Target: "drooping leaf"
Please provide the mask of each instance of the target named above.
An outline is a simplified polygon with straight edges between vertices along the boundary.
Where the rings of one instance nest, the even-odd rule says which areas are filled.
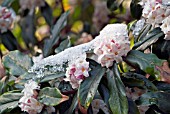
[[[61,42],[59,46],[59,48],[58,46],[55,50],[55,53],[59,53],[59,52],[63,51],[71,46],[71,43],[70,38],[67,38],[67,39]]]
[[[144,50],[149,46],[156,42],[159,38],[163,36],[164,34],[161,30],[160,28],[156,28],[154,29],[148,33],[149,34],[136,43],[135,44],[133,47],[133,49],[140,50]]]
[[[155,85],[144,76],[140,74],[129,72],[128,73],[124,73],[123,75],[130,80],[136,79],[143,82],[144,83],[140,86],[142,87],[149,90],[150,91],[157,91],[158,90]],[[137,84],[140,84],[138,81]],[[132,82],[133,84],[133,81]]]
[[[69,99],[69,97],[65,95],[61,94],[60,90],[56,88],[44,87],[46,88],[41,89],[39,93],[38,98],[39,102],[40,102],[48,106],[55,106]]]
[[[170,112],[170,107],[169,109],[170,105],[170,102],[166,102],[169,101],[170,97],[170,93],[162,92],[149,92],[147,93],[146,93],[141,96],[140,97],[136,102],[138,105],[146,105],[146,106],[155,104],[156,105],[157,105],[159,109],[163,111],[165,113],[169,114]]]
[[[117,10],[115,9],[119,8],[120,4],[125,0],[107,0],[107,7],[112,11]]]
[[[3,45],[10,51],[16,50],[18,46],[17,40],[16,39],[12,33],[12,32],[8,30],[8,31],[4,33],[0,33],[0,37]]]
[[[121,81],[120,74],[118,70],[117,64],[115,63],[112,68],[112,69],[107,72],[108,87],[110,94],[109,103],[112,113],[113,114],[128,114],[128,102],[126,97],[125,88],[123,82]]]
[[[89,73],[89,77],[86,78],[81,84],[78,90],[78,98],[81,106],[87,111],[87,110],[90,105],[90,104],[92,101],[97,90],[97,89],[102,77],[105,73],[106,69],[101,67],[100,65],[96,63],[98,65],[91,67],[90,66],[91,70]],[[89,65],[92,66],[92,64]]]
[[[11,91],[6,93],[5,93],[0,96],[0,113],[7,112],[8,112],[17,107],[18,106],[18,102],[19,100],[22,96],[22,94],[16,91]]]
[[[134,68],[138,68],[142,70],[148,74],[155,76],[153,75],[158,74],[160,73],[156,70],[156,66],[161,66],[164,61],[164,60],[159,59],[155,54],[149,53],[151,54],[146,54],[136,50],[131,50],[128,54],[124,60],[125,60],[125,62],[131,66],[136,67]]]
[[[28,71],[29,67],[30,69],[32,65],[33,64],[31,58],[29,56],[22,53],[18,51],[11,51],[10,53],[3,57],[2,61],[3,61],[4,66],[8,71],[11,75],[15,75],[18,76],[24,74]]]
[[[137,18],[135,19],[140,19],[140,18],[142,14],[142,10],[143,10],[141,5],[137,4],[139,3],[139,0],[132,0],[130,5],[130,9],[132,17]]]
[[[47,23],[51,26],[52,26],[53,21],[52,10],[49,5],[45,2],[45,6],[40,7],[41,12],[45,19]]]
[[[46,40],[44,46],[43,50],[44,54],[44,57],[47,57],[51,52],[52,47],[58,42],[59,38],[60,31],[66,26],[67,22],[67,17],[69,13],[70,12],[66,12],[62,14],[52,29],[52,38]]]

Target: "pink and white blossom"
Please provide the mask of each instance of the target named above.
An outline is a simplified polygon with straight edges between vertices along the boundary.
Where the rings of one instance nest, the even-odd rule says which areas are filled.
[[[5,7],[1,7],[0,5],[0,32],[3,33],[7,31],[9,29],[10,29],[13,22],[12,14],[10,10]]]
[[[127,54],[130,50],[130,42],[127,35],[126,26],[121,25],[119,29],[119,30],[112,31],[115,29],[109,28],[113,26],[107,26],[101,31],[99,36],[97,36],[102,38],[100,39],[104,39],[98,42],[96,42],[94,52],[98,57],[97,62],[101,64],[104,68],[105,65],[107,68],[111,66],[112,66],[114,61],[119,62],[123,61],[122,60],[122,56],[126,56]],[[121,28],[122,26],[123,27],[121,32]],[[115,31],[120,31],[116,33],[115,32]]]
[[[36,89],[40,89],[40,85],[39,87],[38,84],[34,81],[30,80],[27,84],[26,82],[24,86],[25,86],[25,87],[22,92],[24,93],[24,96],[20,98],[22,99],[19,100],[19,106],[23,112],[24,111],[25,111],[29,113],[30,114],[35,114],[40,113],[44,105],[37,101],[37,98],[38,94],[36,90]]]
[[[163,23],[160,27],[163,32],[164,32],[165,36],[164,40],[165,39],[166,40],[170,40],[170,16],[169,16],[163,20]]]
[[[78,88],[81,83],[85,78],[89,76],[89,72],[88,74],[89,68],[89,62],[88,62],[85,60],[79,59],[75,61],[75,63],[69,65],[68,67],[65,76],[66,74],[66,78],[63,80],[68,81],[69,81],[72,86],[73,90],[74,89]]]

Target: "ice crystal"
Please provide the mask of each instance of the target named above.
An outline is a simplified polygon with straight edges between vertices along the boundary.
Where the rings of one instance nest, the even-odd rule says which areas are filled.
[[[95,45],[96,43],[101,41],[105,39],[109,34],[113,34],[117,35],[118,34],[122,34],[126,33],[127,26],[124,24],[109,24],[100,32],[99,36],[95,36],[97,37],[93,40],[87,43],[83,44],[73,47],[66,49],[63,51],[55,55],[50,56],[41,60],[40,62],[36,63],[35,63],[29,71],[31,73],[35,73],[38,75],[35,77],[39,78],[43,77],[45,74],[45,72],[57,73],[58,72],[65,72],[66,70],[65,66],[69,66],[67,65],[70,64],[74,63],[77,59],[81,58],[82,59],[86,59],[86,52],[90,51],[94,49],[96,45]],[[106,37],[103,37],[104,36]]]

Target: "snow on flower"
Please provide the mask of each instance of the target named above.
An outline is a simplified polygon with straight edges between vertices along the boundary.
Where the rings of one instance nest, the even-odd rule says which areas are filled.
[[[102,40],[98,42],[96,42],[96,49],[95,47],[94,52],[98,57],[98,58],[97,62],[101,64],[104,68],[105,65],[107,68],[113,65],[113,61],[120,62],[122,61],[122,56],[126,56],[127,54],[130,50],[130,42],[127,35],[127,31],[117,32],[119,33],[110,32],[114,29],[110,28],[112,26],[106,26],[100,33],[99,37],[100,37],[104,40]],[[109,30],[110,34],[107,34]]]
[[[43,6],[45,6],[45,1],[43,0],[21,0],[19,1],[20,3],[21,9],[25,10],[26,9],[32,9],[36,7]]]
[[[156,24],[157,25],[161,24],[164,19],[168,16],[170,15],[170,9],[166,6],[162,4],[162,0],[150,0],[146,2],[143,7],[144,7],[142,14],[143,17],[146,18],[146,22],[148,23],[152,23],[150,24],[154,25]]]
[[[30,80],[27,84],[26,82],[24,86],[25,86],[25,87],[22,92],[24,93],[24,95],[19,101],[19,106],[23,112],[24,111],[25,111],[29,113],[29,114],[33,114],[40,113],[44,105],[37,101],[37,98],[38,94],[36,90],[36,89],[40,89],[40,85],[39,87],[38,84],[34,81]]]
[[[7,31],[9,29],[10,29],[13,22],[12,14],[9,9],[5,8],[7,7],[1,7],[0,5],[0,29],[1,33],[3,33]]]
[[[66,72],[66,78],[63,80],[68,81],[69,81],[72,86],[73,89],[78,88],[81,83],[85,78],[86,77],[90,76],[89,75],[88,70],[89,72],[89,62],[88,62],[84,59],[85,60],[79,59],[75,61],[75,63],[69,65]]]
[[[165,36],[164,40],[165,39],[166,40],[170,40],[170,16],[169,16],[163,20],[163,23],[160,27],[163,32],[164,32]]]

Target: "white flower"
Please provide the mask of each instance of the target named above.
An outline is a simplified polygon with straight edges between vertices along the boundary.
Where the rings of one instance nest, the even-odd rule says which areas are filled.
[[[66,78],[63,80],[68,81],[69,81],[72,86],[73,89],[78,88],[81,83],[85,78],[86,77],[90,76],[89,75],[88,71],[89,69],[89,62],[88,62],[85,60],[79,59],[75,61],[75,63],[69,65],[69,67],[67,69],[66,74]]]
[[[20,107],[22,111],[25,111],[29,113],[30,114],[34,114],[35,113],[36,114],[41,112],[44,105],[37,101],[38,100],[33,97],[31,97],[23,96],[19,101],[20,105],[19,103],[19,107]]]
[[[36,7],[40,7],[45,5],[45,1],[43,0],[22,0],[18,1],[20,2],[21,9],[25,9],[23,10],[28,9],[34,9]]]
[[[165,39],[166,40],[170,40],[170,16],[169,16],[163,20],[163,23],[160,27],[163,32],[164,32],[165,36],[164,40]]]
[[[36,89],[40,89],[40,85],[39,87],[38,84],[34,81],[30,80],[29,82],[24,85],[25,87],[22,92],[24,93],[24,96],[20,98],[19,102],[19,106],[23,112],[24,111],[25,111],[29,113],[30,114],[35,114],[40,113],[44,105],[37,101],[38,92],[37,94]]]
[[[118,27],[120,26],[119,30],[117,30],[110,25],[108,26],[107,26],[101,31],[99,36],[97,37],[101,37],[101,40],[98,42],[96,42],[94,52],[98,57],[98,58],[97,62],[101,64],[104,68],[105,65],[107,68],[113,65],[113,61],[120,62],[122,61],[122,56],[126,56],[127,54],[130,50],[130,42],[128,38],[127,33],[126,26],[122,25],[118,25]],[[116,30],[117,32],[117,33],[115,32]]]
[[[135,37],[139,35],[140,32],[144,26],[145,22],[145,19],[141,18],[143,19],[140,19],[140,20],[136,22],[135,27],[133,31],[133,34]]]
[[[31,80],[27,83],[26,82],[24,86],[26,87],[21,91],[23,92],[25,96],[33,96],[34,94],[34,90],[36,89],[40,89],[40,85],[39,87],[38,85],[35,81]]]
[[[7,31],[9,29],[10,29],[13,22],[12,13],[9,11],[11,10],[9,10],[5,7],[1,7],[0,5],[0,29],[1,33],[3,33]]]

